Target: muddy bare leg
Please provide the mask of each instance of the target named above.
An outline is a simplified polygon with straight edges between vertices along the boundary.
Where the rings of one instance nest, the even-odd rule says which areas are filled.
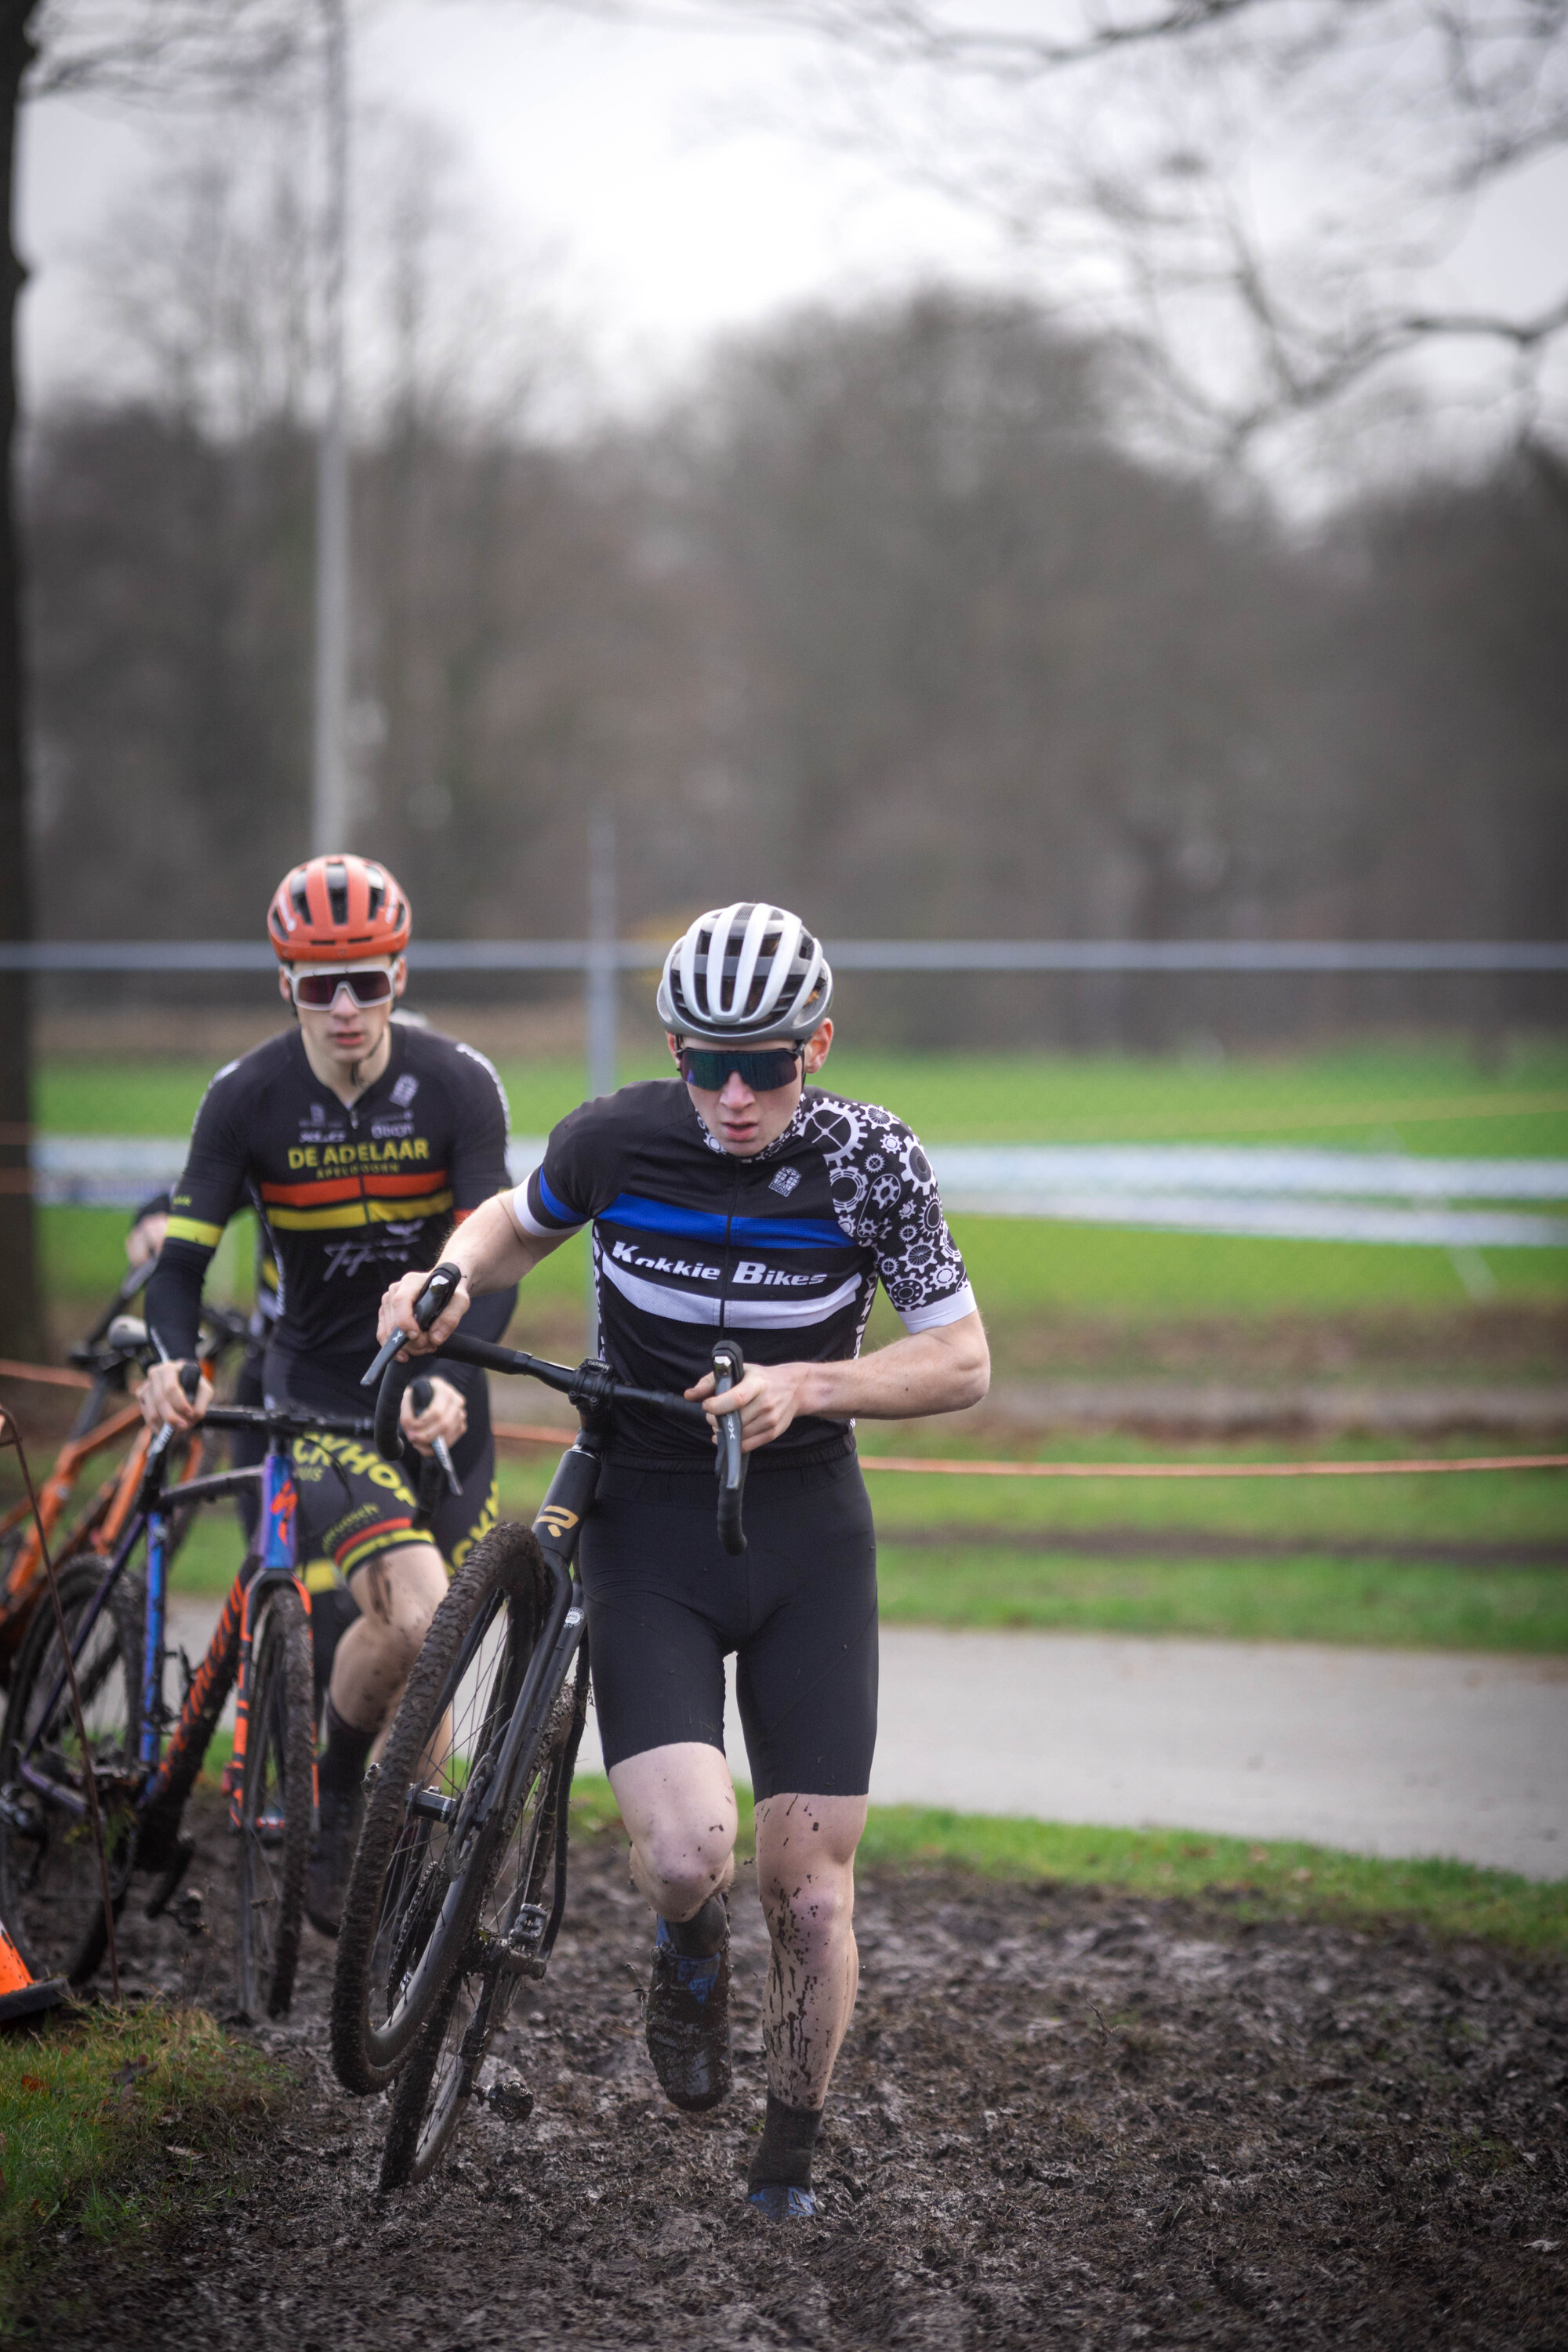
[[[783,1793],[757,1804],[757,1883],[772,1943],[764,2030],[768,2091],[795,2109],[821,2108],[836,2058],[852,2015],[858,1982],[858,1958],[853,1930],[854,1855],[867,1819],[866,1799]]]
[[[432,1544],[401,1545],[374,1558],[349,1578],[349,1589],[362,1614],[342,1634],[334,1657],[329,1696],[342,1723],[376,1737],[389,1726],[405,1683],[447,1588],[447,1572],[440,1553]]]

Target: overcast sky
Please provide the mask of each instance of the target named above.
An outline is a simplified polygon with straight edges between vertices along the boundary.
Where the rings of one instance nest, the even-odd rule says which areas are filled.
[[[835,151],[782,125],[805,119],[803,76],[820,68],[804,45],[780,36],[612,26],[499,0],[387,0],[361,23],[353,68],[357,98],[416,109],[449,125],[502,239],[515,238],[520,254],[551,249],[557,299],[581,321],[623,393],[666,382],[713,335],[816,294],[842,298],[942,275],[1016,282],[1024,268],[975,213],[906,183],[871,156]],[[165,128],[80,101],[47,100],[26,110],[22,150],[19,241],[34,277],[24,304],[24,347],[30,392],[82,373],[83,249],[168,142]],[[1560,160],[1512,190],[1480,218],[1448,278],[1451,299],[1529,305],[1552,295],[1568,272],[1568,165]]]

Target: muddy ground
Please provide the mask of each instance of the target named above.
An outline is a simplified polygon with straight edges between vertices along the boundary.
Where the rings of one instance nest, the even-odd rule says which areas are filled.
[[[473,2118],[437,2181],[380,2200],[374,2192],[383,2105],[341,2094],[320,2056],[331,1950],[312,1934],[293,2019],[259,2037],[292,2083],[235,2168],[232,2197],[135,2255],[67,2244],[34,2288],[25,2330],[61,2351],[193,2344],[293,2352],[522,2347],[1561,2347],[1568,2339],[1568,1978],[1484,1950],[1297,1924],[1242,1926],[1223,1902],[1149,1904],[1087,1889],[980,1881],[952,1873],[868,1874],[860,1896],[863,1989],[818,2159],[819,2221],[781,2232],[746,2207],[742,2175],[763,2101],[757,2015],[765,1944],[749,1887],[736,1902],[738,2082],[729,2105],[706,2119],[681,2118],[660,2097],[641,2043],[638,1989],[650,1938],[615,1833],[575,1848],[572,1902],[549,1981],[522,1996],[499,2063],[537,2095],[531,2121]],[[211,1805],[196,1871],[212,1927],[195,1937],[127,1925],[132,1979],[227,2008],[228,1853]]]

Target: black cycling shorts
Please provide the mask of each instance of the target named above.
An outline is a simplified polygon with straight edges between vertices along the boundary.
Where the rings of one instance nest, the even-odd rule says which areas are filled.
[[[452,1570],[462,1566],[478,1539],[496,1524],[500,1513],[493,1439],[486,1419],[477,1431],[471,1424],[454,1450],[454,1468],[462,1486],[458,1496],[444,1492],[426,1531],[412,1525],[416,1503],[406,1466],[384,1464],[370,1444],[331,1436],[295,1441],[292,1451],[299,1514],[297,1534],[301,1573],[310,1599],[318,1716],[329,1684],[338,1643],[360,1613],[345,1580],[385,1550],[408,1543],[436,1542]],[[247,1356],[235,1401],[260,1405],[265,1394],[284,1395],[295,1405],[358,1417],[366,1412],[365,1394],[353,1380],[285,1358],[274,1349],[263,1372],[258,1357]],[[264,1433],[236,1432],[233,1440],[233,1461],[259,1461],[267,1451]],[[241,1502],[247,1539],[254,1543],[260,1506]]]
[[[878,1654],[875,1538],[870,1504],[852,1453],[823,1465],[750,1473],[744,1505],[748,1550],[733,1559],[717,1542],[715,1483],[711,1474],[644,1472],[607,1466],[583,1533],[579,1566],[587,1602],[594,1692],[606,1769],[652,1748],[695,1741],[723,1749],[724,1657],[737,1655],[736,1693],[756,1799],[790,1793],[865,1796],[877,1734]]]

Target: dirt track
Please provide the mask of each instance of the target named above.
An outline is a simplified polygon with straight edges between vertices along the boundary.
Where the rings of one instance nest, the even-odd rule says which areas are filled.
[[[503,2060],[538,2095],[531,2122],[471,2121],[447,2171],[427,2189],[374,2199],[379,2105],[338,2094],[317,2056],[331,1953],[311,1937],[305,1986],[288,2031],[265,2036],[298,2084],[238,2167],[231,2205],[134,2260],[81,2250],[35,2299],[30,2324],[50,2347],[1557,2347],[1568,2340],[1568,1984],[1562,1971],[1321,1927],[1238,1927],[1222,1903],[1141,1905],[1089,1890],[988,1884],[949,1874],[871,1876],[861,1891],[862,1995],[817,2168],[823,2218],[788,2233],[767,2230],[744,2205],[742,2170],[761,2102],[756,2021],[763,1940],[754,1901],[737,1901],[738,2085],[728,2109],[693,2122],[662,2103],[641,2046],[636,1977],[647,1967],[647,1915],[626,1884],[618,1836],[576,1849],[573,1901],[550,1979],[517,2011]],[[173,1927],[127,1930],[139,1976],[226,2006],[227,1857],[208,1812],[200,1864],[213,1931],[186,1947]]]

